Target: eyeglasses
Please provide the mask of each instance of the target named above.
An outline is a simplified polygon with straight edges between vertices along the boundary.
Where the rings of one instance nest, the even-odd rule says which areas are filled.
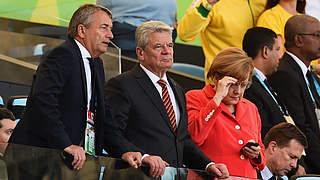
[[[301,33],[298,35],[308,35],[318,37],[320,37],[320,32],[316,32],[318,33]]]
[[[249,82],[244,82],[240,83],[238,82],[236,83],[231,85],[230,87],[234,89],[238,89],[240,87],[242,89],[246,89],[250,88],[250,87],[252,83],[253,82],[247,81]]]

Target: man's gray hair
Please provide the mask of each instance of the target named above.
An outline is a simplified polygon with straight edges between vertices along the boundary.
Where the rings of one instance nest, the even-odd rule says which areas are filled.
[[[112,18],[112,14],[110,10],[102,6],[94,4],[85,4],[77,9],[74,13],[70,21],[68,31],[68,36],[72,38],[74,38],[76,37],[78,33],[77,29],[80,24],[84,25],[87,28],[89,28],[92,22],[91,15],[100,10],[106,12],[107,15],[111,18]]]
[[[172,37],[172,32],[173,28],[166,24],[160,21],[148,21],[139,26],[136,30],[135,38],[136,40],[136,45],[137,47],[141,47],[142,49],[146,49],[145,48],[149,42],[149,36],[151,33],[158,32],[168,32]]]

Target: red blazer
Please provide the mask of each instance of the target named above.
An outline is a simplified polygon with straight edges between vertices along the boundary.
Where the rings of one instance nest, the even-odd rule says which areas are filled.
[[[207,85],[201,90],[194,90],[190,91],[186,94],[187,102],[187,109],[189,118],[188,121],[188,127],[192,139],[208,157],[216,163],[223,163],[227,165],[230,175],[250,177],[251,178],[257,178],[256,168],[262,170],[266,163],[264,152],[263,154],[264,148],[261,138],[261,122],[258,110],[254,104],[243,98],[240,100],[236,106],[236,118],[232,115],[223,102],[218,107],[212,99],[214,97],[215,93],[211,85]],[[259,143],[261,148],[260,157],[261,155],[261,164],[256,164],[248,158],[241,154],[240,150],[249,140],[253,140]]]

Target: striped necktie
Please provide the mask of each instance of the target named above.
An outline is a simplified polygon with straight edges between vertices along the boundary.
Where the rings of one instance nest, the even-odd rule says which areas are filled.
[[[176,131],[176,119],[175,114],[170,97],[169,95],[167,86],[165,81],[160,79],[158,82],[158,83],[162,88],[162,98],[163,102],[168,114],[170,121],[170,123],[172,127],[174,130],[175,133]]]

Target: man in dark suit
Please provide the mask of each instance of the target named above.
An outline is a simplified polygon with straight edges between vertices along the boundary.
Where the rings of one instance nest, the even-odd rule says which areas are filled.
[[[104,100],[104,85],[105,79],[103,65],[99,56],[103,53],[107,51],[108,44],[113,37],[111,30],[112,26],[111,16],[111,12],[106,8],[92,4],[88,4],[80,7],[73,15],[70,21],[68,32],[68,39],[62,44],[54,49],[45,57],[43,62],[39,66],[33,80],[31,91],[28,98],[26,112],[23,118],[18,124],[9,142],[18,144],[22,144],[43,147],[61,149],[73,156],[73,160],[72,164],[75,169],[81,169],[86,158],[85,153],[101,155],[104,144],[104,133],[102,127],[104,127],[108,120],[108,115]]]
[[[282,179],[278,177],[285,176],[289,171],[297,167],[297,162],[301,157],[303,151],[308,145],[307,140],[304,134],[294,125],[290,123],[283,123],[285,122],[278,124],[270,129],[267,133],[264,139],[264,144],[266,148],[264,151],[266,156],[267,162],[265,167],[262,171],[258,173],[258,178],[261,179],[271,180]]]
[[[252,84],[249,89],[245,90],[244,97],[254,103],[257,107],[261,118],[262,124],[261,135],[262,133],[262,140],[269,129],[280,122],[286,122],[284,115],[288,115],[286,108],[281,102],[278,97],[270,86],[267,80],[267,76],[269,76],[277,70],[278,66],[282,53],[282,42],[272,30],[266,28],[260,27],[255,27],[248,30],[244,36],[243,43],[243,48],[246,52],[253,60],[254,67],[255,73],[252,79]]]
[[[273,89],[278,93],[279,97],[285,104],[296,125],[304,132],[309,142],[309,146],[306,150],[306,158],[305,162],[307,166],[306,171],[309,173],[320,173],[320,139],[319,122],[320,118],[319,111],[320,99],[316,92],[313,81],[309,82],[308,77],[310,73],[308,69],[310,62],[314,59],[320,58],[320,23],[316,18],[305,15],[298,15],[290,18],[285,25],[285,46],[287,50],[283,57],[280,61],[278,71],[272,75],[270,79]]]
[[[165,74],[173,64],[173,44],[171,35],[172,29],[167,25],[158,21],[151,21],[143,24],[137,28],[136,35],[137,46],[136,51],[140,64],[131,70],[116,77],[108,81],[106,88],[106,94],[108,102],[112,105],[113,127],[108,127],[111,137],[108,144],[108,152],[115,157],[120,157],[134,167],[139,167],[141,163],[150,166],[150,174],[156,177],[163,175],[166,166],[183,167],[183,164],[190,168],[206,170],[211,173],[219,177],[223,178],[228,176],[228,172],[224,164],[215,164],[208,159],[191,140],[188,130],[188,124],[185,97],[183,89],[172,79]]]

